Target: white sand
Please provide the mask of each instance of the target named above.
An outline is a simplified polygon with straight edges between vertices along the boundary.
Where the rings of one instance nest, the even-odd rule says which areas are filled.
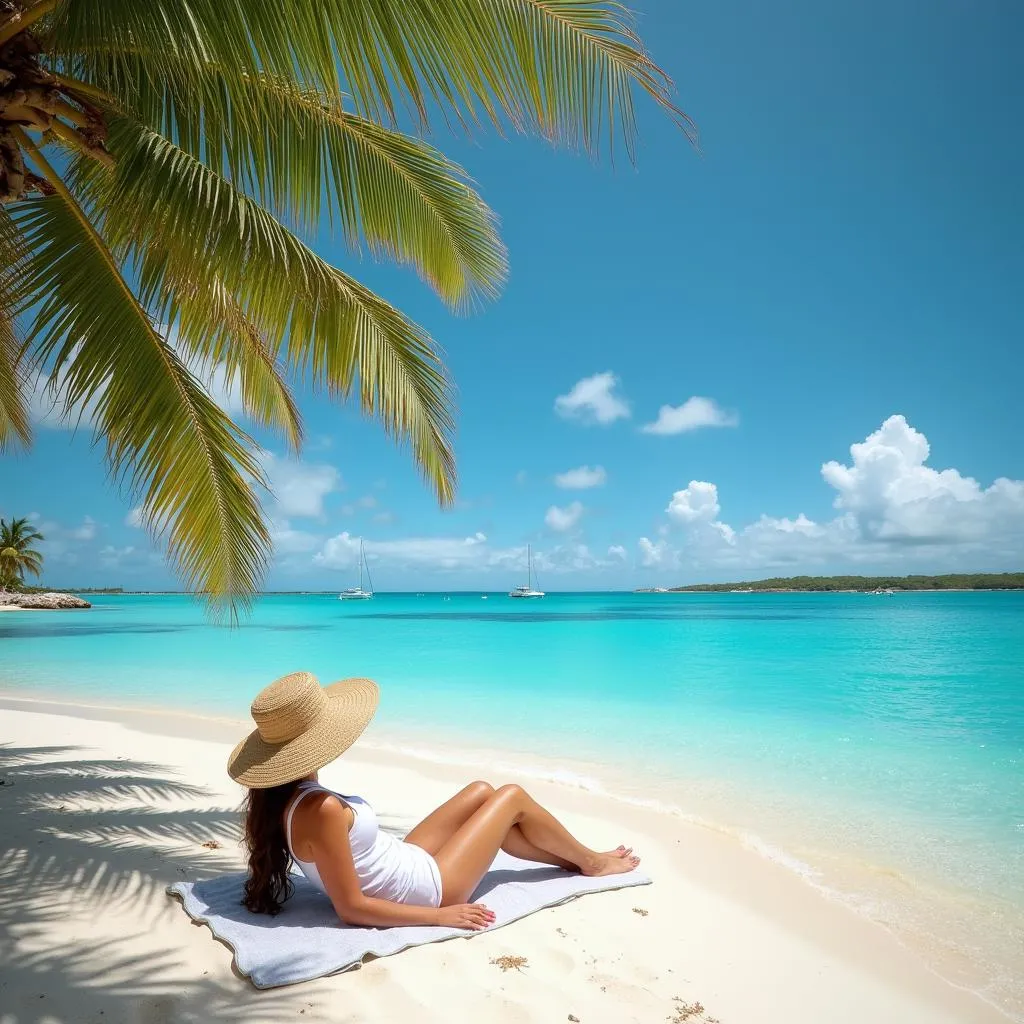
[[[350,973],[282,990],[259,993],[232,972],[229,952],[163,893],[166,883],[240,867],[236,811],[242,793],[223,773],[233,727],[207,720],[84,709],[5,699],[0,702],[0,999],[0,1024],[83,1022],[139,1024],[216,1021],[276,1024],[284,1020],[364,1022],[608,1022],[719,1021],[723,1024],[1004,1024],[1007,1019],[979,998],[943,981],[887,933],[729,838],[668,816],[550,783],[530,786],[585,841],[604,849],[625,841],[637,847],[656,882],[651,888],[587,896],[490,934],[410,950]],[[323,773],[325,783],[370,798],[386,824],[410,825],[468,780],[460,770],[357,748]],[[503,972],[490,961],[507,953],[528,958],[523,969]],[[685,1017],[682,1003],[700,1002],[707,1010]]]

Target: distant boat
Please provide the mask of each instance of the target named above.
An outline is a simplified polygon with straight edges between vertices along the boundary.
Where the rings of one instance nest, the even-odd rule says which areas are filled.
[[[895,590],[890,588],[880,588],[869,592],[870,594],[875,595],[893,595],[895,592]]]
[[[339,600],[367,600],[374,597],[373,587],[368,568],[366,564],[363,543],[361,538],[360,543],[359,570],[359,586],[349,588],[341,592],[338,596]],[[369,590],[363,589],[363,581],[364,571],[369,585]]]
[[[532,564],[532,548],[528,545],[528,554],[527,558],[528,568],[528,581],[526,585],[521,585],[514,588],[508,595],[510,598],[525,599],[537,599],[545,597],[545,593],[533,588]]]

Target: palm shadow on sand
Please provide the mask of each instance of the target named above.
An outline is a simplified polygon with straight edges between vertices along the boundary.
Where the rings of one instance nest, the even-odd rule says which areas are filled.
[[[167,766],[126,759],[97,759],[74,747],[30,747],[0,743],[0,943],[0,1003],[4,1024],[74,1024],[105,1021],[153,1022],[176,1019],[274,1024],[294,1014],[293,998],[281,993],[259,993],[223,968],[229,959],[211,943],[209,973],[198,973],[169,938],[167,947],[153,951],[151,937],[143,947],[139,941],[181,911],[164,895],[167,884],[187,878],[206,878],[238,867],[239,814],[236,808],[174,806],[188,799],[210,798],[206,791],[183,781]],[[111,908],[126,912],[133,930],[110,941],[90,939],[89,921]]]

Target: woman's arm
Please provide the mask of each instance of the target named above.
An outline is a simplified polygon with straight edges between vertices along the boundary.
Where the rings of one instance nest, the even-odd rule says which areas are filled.
[[[414,906],[367,896],[362,892],[354,865],[349,837],[350,814],[338,799],[327,798],[310,808],[308,834],[315,838],[311,840],[316,865],[327,892],[340,919],[349,924],[361,926],[386,927],[408,925],[442,925],[478,930],[493,922],[493,914],[480,904],[440,908]]]

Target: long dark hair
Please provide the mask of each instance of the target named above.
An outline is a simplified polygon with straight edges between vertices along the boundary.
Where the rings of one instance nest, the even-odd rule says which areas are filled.
[[[270,788],[249,790],[244,806],[245,810],[244,842],[249,852],[249,875],[245,883],[242,903],[250,912],[274,915],[280,911],[282,903],[290,897],[294,888],[288,874],[291,858],[287,843],[284,820],[284,812],[298,785],[298,780]]]

